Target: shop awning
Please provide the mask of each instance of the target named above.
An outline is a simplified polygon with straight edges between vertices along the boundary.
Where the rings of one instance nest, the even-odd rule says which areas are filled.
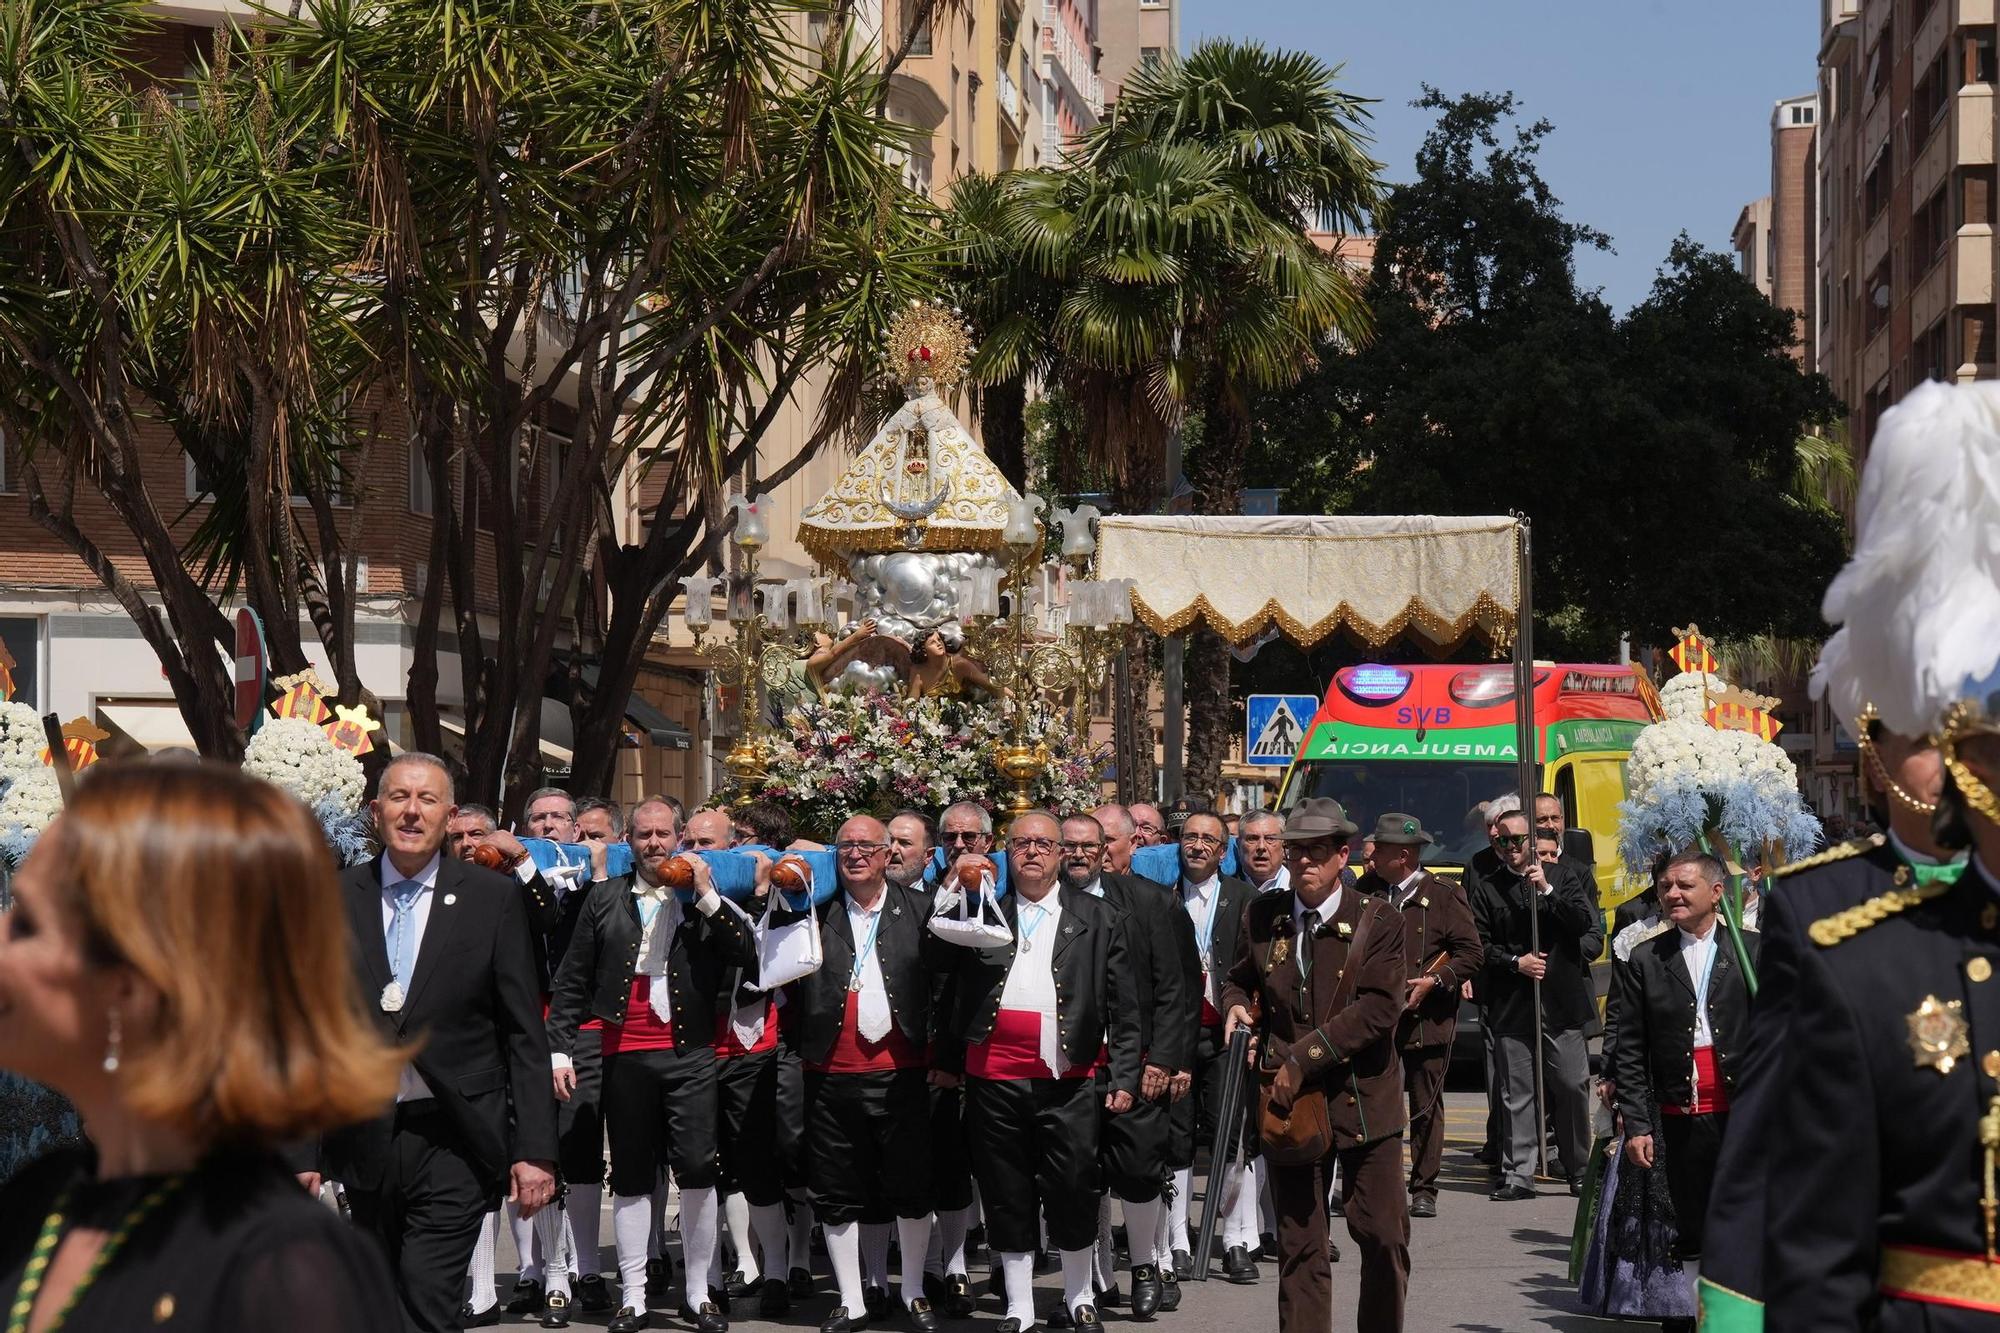
[[[1202,622],[1236,646],[1245,645],[1273,626],[1306,648],[1342,628],[1377,648],[1409,630],[1436,644],[1449,645],[1475,632],[1499,648],[1511,644],[1519,595],[1515,520],[1509,517],[1388,516],[1322,517],[1115,516],[1100,520],[1098,578],[1133,580],[1134,615],[1157,634],[1172,634]]]
[[[175,702],[171,700],[100,703],[96,710],[96,719],[99,725],[147,752],[177,749],[195,751],[197,747]]]

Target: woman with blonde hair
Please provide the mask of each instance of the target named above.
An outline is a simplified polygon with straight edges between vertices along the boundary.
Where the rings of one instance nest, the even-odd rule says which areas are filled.
[[[0,925],[0,1066],[60,1090],[78,1108],[89,1143],[33,1162],[0,1189],[0,1297],[5,1333],[152,1328],[303,1333],[372,1333],[401,1323],[388,1275],[377,1249],[297,1186],[276,1148],[377,1113],[391,1101],[405,1053],[384,1042],[369,1022],[354,983],[334,865],[315,820],[290,796],[233,768],[204,765],[108,765],[84,777],[65,813],[48,827],[14,879],[14,906]]]

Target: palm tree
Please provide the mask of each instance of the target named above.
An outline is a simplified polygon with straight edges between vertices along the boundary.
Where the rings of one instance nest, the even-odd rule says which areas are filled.
[[[1026,330],[1007,334],[1007,366],[1046,362],[1080,410],[1086,445],[1111,478],[1122,508],[1151,508],[1161,491],[1165,440],[1188,419],[1201,423],[1187,455],[1199,513],[1236,512],[1252,394],[1296,381],[1328,340],[1364,341],[1371,325],[1358,275],[1314,245],[1309,230],[1344,231],[1360,227],[1379,199],[1379,164],[1367,155],[1366,104],[1340,89],[1337,70],[1307,53],[1275,51],[1256,43],[1212,41],[1131,76],[1111,118],[1086,137],[1072,165],[1023,175],[1012,186],[1011,233],[1027,268],[1061,292],[1055,319],[1031,324],[1047,332],[1044,346]],[[1187,791],[1214,792],[1229,731],[1228,658],[1218,638],[1197,635],[1189,673],[1190,718]]]

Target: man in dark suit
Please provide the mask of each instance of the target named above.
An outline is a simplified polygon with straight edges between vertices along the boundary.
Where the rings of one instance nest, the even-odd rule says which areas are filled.
[[[1413,816],[1397,813],[1380,815],[1373,833],[1368,872],[1358,882],[1362,891],[1382,897],[1401,912],[1405,933],[1405,961],[1410,971],[1398,1039],[1410,1112],[1410,1212],[1413,1217],[1434,1218],[1444,1135],[1443,1095],[1463,982],[1474,976],[1483,961],[1483,949],[1462,886],[1429,873],[1421,867],[1422,848],[1433,841]]]
[[[1650,1171],[1656,1162],[1656,1138],[1676,1221],[1678,1259],[1698,1262],[1703,1252],[1703,1226],[1738,1071],[1736,1062],[1748,1036],[1749,982],[1727,924],[1719,916],[1728,872],[1718,859],[1696,848],[1671,858],[1658,888],[1666,919],[1614,966],[1613,984],[1620,1018],[1619,1037],[1612,1055],[1629,1164]],[[1758,952],[1758,934],[1744,929],[1739,938],[1752,968]],[[1693,1333],[1693,1319],[1668,1321],[1668,1333]]]
[[[805,1071],[806,1167],[839,1293],[836,1307],[822,1324],[823,1333],[845,1333],[859,1322],[888,1316],[895,1306],[887,1291],[863,1290],[860,1223],[894,1221],[901,1255],[900,1300],[914,1328],[936,1331],[940,1320],[922,1286],[932,1207],[928,1049],[933,975],[949,962],[949,948],[927,931],[933,897],[918,884],[894,884],[887,879],[888,833],[881,821],[858,815],[840,826],[835,845],[841,892],[817,908],[825,958],[819,970],[791,985],[787,1002]]]
[[[1331,1138],[1322,1157],[1267,1166],[1278,1221],[1280,1328],[1322,1330],[1332,1327],[1327,1194],[1337,1165],[1344,1217],[1362,1258],[1356,1326],[1371,1333],[1401,1330],[1408,1277],[1409,1222],[1402,1181],[1403,1081],[1394,1037],[1406,1000],[1403,924],[1386,902],[1341,886],[1355,827],[1331,798],[1307,798],[1290,811],[1285,827],[1291,888],[1258,897],[1246,911],[1223,999],[1231,1030],[1252,1024],[1252,1006],[1261,1008],[1256,1065],[1271,1080],[1270,1113],[1287,1118],[1302,1094],[1324,1096]]]
[[[455,802],[451,778],[441,759],[405,752],[383,771],[373,809],[383,856],[342,875],[359,982],[386,1033],[419,1043],[389,1114],[325,1137],[320,1149],[320,1170],[344,1183],[355,1221],[381,1241],[395,1274],[406,1330],[458,1330],[461,1285],[485,1214],[504,1196],[530,1216],[550,1201],[555,1191],[556,1110],[547,1085],[548,1049],[540,1020],[540,987],[519,883],[440,853]]]
[[[1123,1115],[1134,1106],[1141,1076],[1139,1013],[1126,918],[1108,902],[1058,887],[1060,824],[1045,812],[1016,817],[1008,833],[1010,892],[1002,904],[1008,936],[998,945],[954,944],[955,1009],[938,1035],[936,1067],[966,1076],[968,1141],[986,1215],[989,1239],[1004,1274],[1007,1308],[998,1333],[1019,1333],[1034,1326],[1033,1268],[1042,1222],[1061,1257],[1065,1315],[1081,1329],[1100,1324],[1091,1287],[1099,1202],[1099,1108]],[[943,923],[959,905],[956,888],[940,892],[932,930],[945,939]],[[1100,1065],[1109,1069],[1108,1091],[1101,1092],[1095,1074]]]
[[[573,1057],[578,1041],[598,1040],[603,1054],[603,1105],[609,1140],[614,1235],[622,1290],[621,1306],[608,1327],[615,1333],[630,1333],[650,1326],[645,1265],[655,1185],[669,1166],[680,1186],[685,1308],[702,1333],[722,1333],[728,1322],[707,1283],[716,1240],[717,1116],[719,1112],[714,1037],[731,967],[755,967],[757,952],[749,920],[717,895],[705,861],[688,855],[695,886],[691,907],[664,883],[665,867],[677,852],[678,820],[665,801],[650,800],[635,806],[627,819],[635,872],[593,885],[557,976],[548,1022],[556,1096],[572,1096],[575,1084]],[[601,1035],[578,1037],[587,1015],[603,1021]]]
[[[1115,1270],[1110,1243],[1109,1197],[1116,1196],[1123,1208],[1132,1266],[1131,1308],[1135,1318],[1148,1319],[1159,1311],[1162,1296],[1161,1265],[1171,1263],[1171,1254],[1158,1254],[1169,1130],[1168,1113],[1173,1075],[1191,1067],[1194,1035],[1199,1024],[1198,993],[1189,985],[1183,955],[1194,954],[1193,933],[1186,916],[1162,887],[1105,870],[1106,835],[1101,823],[1090,815],[1074,815],[1062,822],[1061,886],[1102,899],[1127,915],[1140,1024],[1142,1071],[1139,1097],[1129,1112],[1104,1114],[1100,1123],[1100,1156],[1108,1199],[1100,1213],[1097,1272],[1108,1295],[1116,1295]],[[1100,1090],[1109,1093],[1109,1070],[1100,1070]]]
[[[1503,1181],[1491,1196],[1496,1202],[1534,1198],[1533,1182],[1538,1134],[1534,1089],[1536,990],[1541,994],[1543,1085],[1556,1130],[1562,1166],[1576,1191],[1591,1143],[1588,1060],[1584,1031],[1594,1014],[1583,940],[1601,928],[1601,918],[1581,875],[1568,865],[1543,863],[1537,855],[1528,818],[1516,809],[1499,817],[1494,841],[1498,864],[1492,874],[1474,880],[1469,900],[1485,949],[1484,987],[1487,1019],[1494,1029],[1499,1058],[1503,1129]]]
[[[1177,892],[1196,935],[1196,971],[1194,979],[1200,1017],[1194,1048],[1191,1095],[1173,1106],[1169,1161],[1175,1171],[1169,1230],[1177,1273],[1185,1277],[1193,1264],[1188,1215],[1193,1165],[1199,1145],[1208,1144],[1213,1162],[1209,1178],[1223,1212],[1224,1277],[1233,1282],[1248,1283],[1257,1280],[1251,1251],[1258,1243],[1256,1190],[1248,1159],[1255,1151],[1248,1114],[1231,1126],[1218,1125],[1224,1054],[1222,984],[1235,950],[1245,907],[1259,895],[1245,881],[1219,872],[1226,836],[1221,819],[1209,813],[1187,816],[1180,835],[1181,877]],[[1240,1151],[1243,1164],[1233,1164]]]

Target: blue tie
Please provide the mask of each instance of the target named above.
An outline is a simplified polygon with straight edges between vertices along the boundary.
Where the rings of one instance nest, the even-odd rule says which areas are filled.
[[[392,971],[395,983],[400,993],[407,995],[415,951],[410,946],[409,937],[412,932],[415,900],[425,887],[420,881],[405,879],[391,886],[394,897],[394,914],[391,925],[389,950]]]

